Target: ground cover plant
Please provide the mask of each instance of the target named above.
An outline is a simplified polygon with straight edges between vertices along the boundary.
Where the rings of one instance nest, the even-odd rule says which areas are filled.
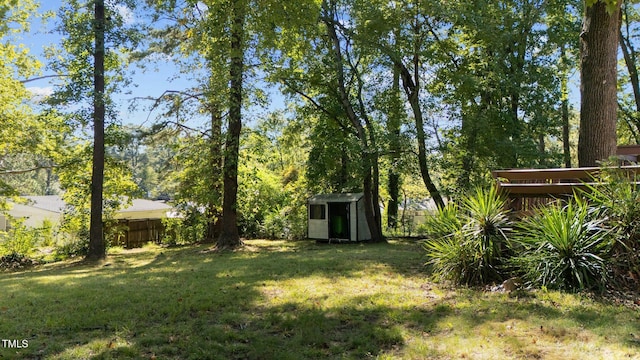
[[[414,242],[392,241],[388,244],[326,245],[308,241],[293,242],[248,240],[244,250],[213,254],[204,246],[176,248],[151,247],[111,253],[106,263],[95,265],[67,262],[39,266],[26,271],[0,273],[0,333],[3,339],[28,340],[28,348],[0,348],[0,359],[141,359],[312,359],[325,358],[348,359],[463,359],[585,359],[640,358],[640,316],[637,309],[590,298],[586,295],[541,291],[522,292],[510,294],[463,288],[453,289],[430,282],[422,266],[425,261],[420,245]]]

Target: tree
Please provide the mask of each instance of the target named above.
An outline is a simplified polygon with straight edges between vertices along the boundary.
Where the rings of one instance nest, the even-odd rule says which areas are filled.
[[[105,33],[106,21],[104,0],[95,0],[93,29],[94,35],[94,55],[93,78],[94,87],[93,96],[93,127],[94,131],[92,171],[91,182],[91,212],[89,234],[89,245],[86,259],[95,261],[106,258],[106,247],[103,228],[103,199],[104,177],[105,147],[104,137],[105,117]]]
[[[557,166],[561,159],[557,139],[561,138],[560,93],[561,87],[558,78],[559,48],[560,42],[552,31],[569,27],[552,26],[551,21],[559,17],[571,18],[564,9],[572,9],[565,1],[562,7],[559,1],[519,0],[473,2],[455,1],[430,9],[431,21],[427,22],[429,51],[424,61],[436,75],[430,77],[425,83],[440,118],[451,120],[440,122],[442,137],[440,144],[441,169],[440,174],[441,181],[452,190],[465,191],[471,187],[492,181],[488,169],[502,168]]]
[[[617,112],[617,52],[619,41],[621,0],[586,0],[582,31],[580,35],[581,51],[581,81],[580,90],[581,94],[580,127],[578,149],[578,160],[580,166],[596,166],[598,161],[605,160],[616,153],[617,138],[616,134]]]
[[[81,128],[91,123],[93,130],[93,142],[91,174],[91,180],[86,182],[90,190],[91,208],[89,231],[89,243],[86,259],[92,261],[106,258],[106,245],[103,228],[105,199],[103,192],[105,179],[105,127],[108,123],[108,118],[113,125],[116,121],[113,102],[110,96],[126,78],[119,58],[126,45],[135,47],[141,33],[127,24],[116,6],[117,2],[112,2],[108,8],[103,0],[81,2],[77,0],[69,0],[59,11],[61,22],[58,29],[64,36],[61,50],[51,47],[47,49],[47,56],[52,60],[49,65],[62,79],[57,85],[56,92],[47,100],[54,109],[78,104],[88,106],[72,109],[68,114],[68,122],[73,122]],[[116,198],[112,203],[116,206],[121,204],[120,193],[108,193],[110,199]],[[119,5],[134,7],[134,1],[124,1]],[[64,194],[73,199],[73,194]],[[75,197],[81,202],[83,197]]]
[[[400,70],[394,66],[393,77],[393,82],[389,100],[391,101],[387,124],[387,128],[389,140],[390,166],[389,165],[387,188],[389,195],[389,199],[387,205],[387,227],[394,230],[397,228],[399,201],[399,195],[402,177],[400,169],[401,151],[401,127],[404,122],[403,120],[406,116],[401,106],[400,95]]]
[[[562,130],[563,161],[566,168],[572,167],[571,141],[570,138],[571,129],[570,122],[569,83],[570,73],[576,69],[576,63],[579,58],[579,38],[574,35],[580,32],[581,20],[582,13],[581,8],[582,1],[555,0],[548,3],[548,14],[546,22],[548,27],[548,31],[549,41],[557,47],[559,52],[558,73],[561,82],[560,87],[561,104],[560,107]]]
[[[230,57],[229,76],[230,80],[229,91],[229,108],[228,127],[224,153],[223,180],[223,198],[221,231],[217,246],[223,249],[232,249],[241,245],[237,222],[238,161],[239,156],[240,136],[242,125],[243,82],[244,70],[244,62],[246,41],[244,28],[247,8],[244,0],[232,0],[231,8],[230,45]]]
[[[301,11],[299,2],[232,0],[214,0],[199,2],[193,1],[179,2],[159,0],[147,1],[163,14],[163,19],[172,19],[176,22],[157,34],[164,40],[158,47],[163,51],[177,49],[186,72],[202,74],[201,68],[209,72],[196,80],[197,85],[187,96],[197,96],[200,102],[200,110],[210,116],[210,138],[209,147],[211,155],[206,163],[212,170],[208,183],[210,187],[209,195],[219,195],[220,199],[209,196],[206,203],[210,224],[204,238],[209,239],[219,230],[220,234],[216,240],[219,249],[234,248],[241,245],[238,229],[238,156],[242,127],[243,107],[247,99],[252,96],[250,79],[254,78],[254,67],[244,66],[249,60],[258,59],[267,42],[272,41],[281,29],[280,24],[287,21],[284,11]],[[223,120],[226,120],[226,135],[221,132]],[[221,140],[224,135],[224,147]]]

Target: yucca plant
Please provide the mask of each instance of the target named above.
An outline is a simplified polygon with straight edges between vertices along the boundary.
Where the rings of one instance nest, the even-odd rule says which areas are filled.
[[[460,238],[460,233],[463,226],[458,204],[451,202],[441,209],[432,217],[428,217],[424,225],[429,239],[424,241],[423,246],[429,259],[426,265],[430,265],[433,274],[436,280],[451,280],[457,283],[462,283],[467,276],[469,269],[469,262],[471,257],[463,247],[463,243]]]
[[[507,249],[508,234],[511,230],[511,222],[508,216],[508,212],[505,208],[505,199],[498,194],[494,187],[487,189],[478,188],[470,195],[463,199],[460,208],[454,205],[449,205],[443,209],[429,222],[431,238],[425,242],[424,247],[427,253],[428,262],[437,278],[447,279],[459,284],[471,285],[476,284],[485,284],[501,279],[501,268]]]
[[[478,242],[480,252],[484,261],[490,266],[498,262],[503,255],[506,248],[506,243],[508,240],[507,233],[511,231],[512,224],[505,206],[506,202],[505,198],[499,195],[495,186],[488,189],[477,188],[472,196],[466,197],[463,202],[464,218],[465,224],[462,230],[463,237],[469,241]]]
[[[423,245],[427,255],[428,260],[427,265],[431,267],[432,275],[436,281],[448,280],[458,284],[469,284],[474,283],[477,276],[476,270],[478,266],[474,252],[469,243],[463,241],[460,237],[460,231],[443,237],[426,240]]]
[[[582,194],[598,212],[599,216],[606,219],[606,224],[615,232],[617,240],[613,246],[610,265],[615,276],[613,280],[620,285],[637,285],[640,278],[640,192],[638,186],[640,180],[637,175],[628,173],[618,168],[603,168],[599,175],[594,180],[595,185],[587,185],[586,191]]]
[[[460,231],[462,227],[462,222],[460,208],[455,202],[449,202],[433,216],[429,216],[421,226],[425,233],[429,235],[430,238],[441,238],[449,236]]]
[[[534,286],[543,286],[551,289],[574,290],[590,289],[603,286],[607,278],[607,272],[606,259],[611,247],[612,239],[610,232],[604,225],[604,219],[597,217],[593,211],[585,201],[577,198],[564,205],[557,204],[540,209],[535,215],[525,220],[522,225],[518,236],[514,237],[514,241],[522,246],[523,250],[520,254],[512,259],[512,263],[522,270],[524,279]]]

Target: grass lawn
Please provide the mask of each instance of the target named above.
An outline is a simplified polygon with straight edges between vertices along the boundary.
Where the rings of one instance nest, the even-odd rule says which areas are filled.
[[[451,289],[429,282],[423,266],[422,248],[412,242],[392,242],[388,244],[329,245],[312,242],[248,241],[245,249],[231,253],[206,252],[206,246],[166,249],[156,247],[111,253],[106,265],[92,266],[69,262],[42,266],[28,271],[0,274],[0,359],[323,359],[367,359],[640,359],[640,312],[632,308],[596,301],[584,296],[540,291],[525,293],[520,297],[468,289]]]

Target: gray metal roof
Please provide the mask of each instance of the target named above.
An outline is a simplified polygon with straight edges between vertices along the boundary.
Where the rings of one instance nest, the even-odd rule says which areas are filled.
[[[22,197],[28,200],[27,205],[40,209],[58,213],[62,212],[66,206],[66,204],[60,196],[56,195],[51,195],[47,196],[24,196]]]
[[[172,207],[163,202],[143,199],[134,199],[131,206],[125,208],[120,210],[120,212],[129,212],[142,211],[165,210],[171,210]]]
[[[60,213],[65,209],[66,204],[60,195],[51,195],[49,196],[24,196],[24,198],[28,200],[28,205],[37,208],[58,213]],[[118,211],[121,212],[135,212],[140,211],[171,210],[172,207],[162,202],[142,199],[133,199],[132,205]]]
[[[334,194],[320,194],[310,197],[308,201],[313,203],[336,202],[352,202],[357,201],[365,195],[362,193],[336,193]]]

